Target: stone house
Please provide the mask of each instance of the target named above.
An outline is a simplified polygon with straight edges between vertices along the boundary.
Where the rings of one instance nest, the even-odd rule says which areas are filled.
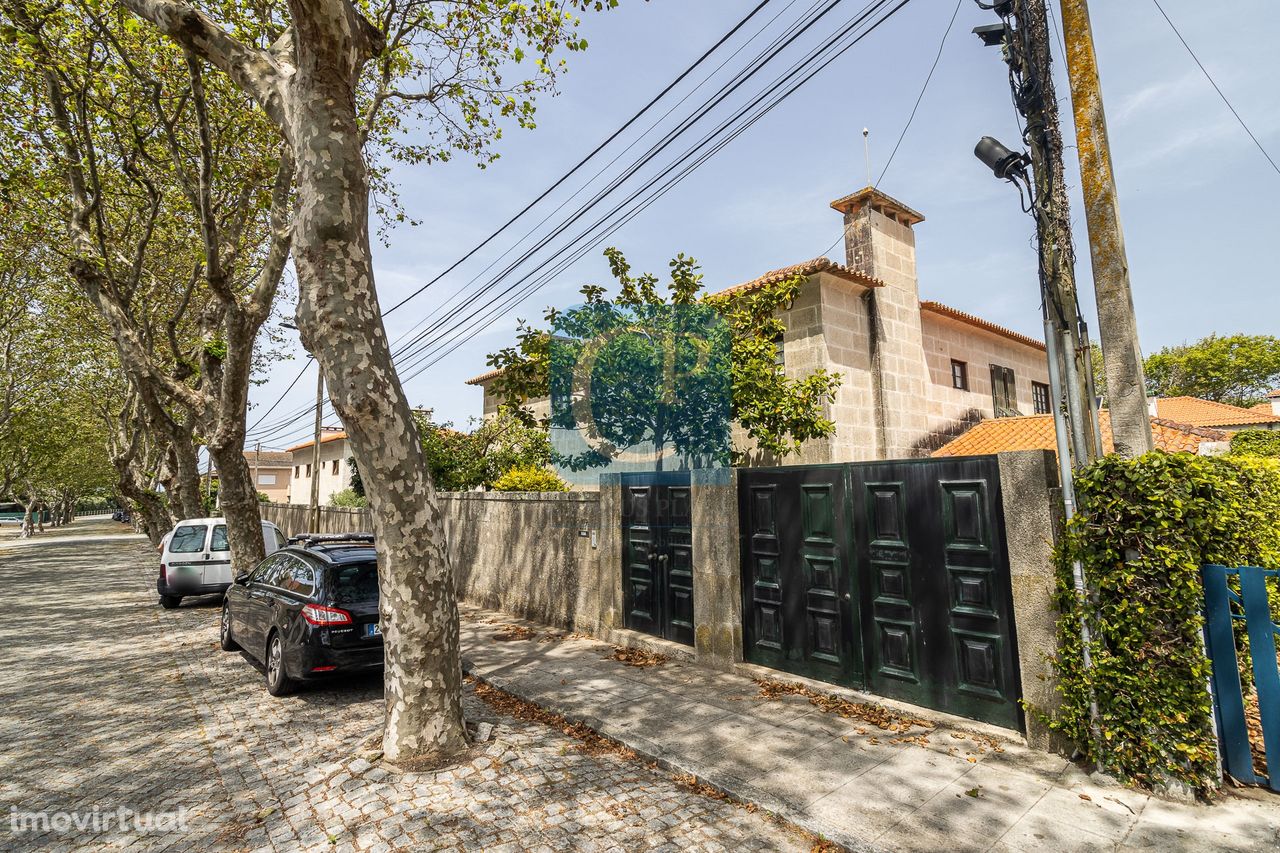
[[[779,354],[786,373],[800,377],[820,367],[839,374],[843,381],[827,413],[837,427],[833,437],[807,443],[799,455],[786,458],[786,464],[864,461],[925,456],[981,419],[1049,412],[1047,357],[1043,342],[939,302],[920,299],[916,269],[915,228],[925,217],[870,186],[830,203],[844,218],[845,264],[822,257],[772,271],[721,292],[746,292],[798,274],[807,278],[794,304],[781,315],[786,327]],[[491,371],[467,381],[484,389],[484,416],[495,413],[500,402],[488,390],[499,372]],[[757,465],[774,461],[752,454],[744,439],[734,442]],[[546,400],[534,402],[535,411],[545,414]]]
[[[350,486],[351,472],[347,460],[351,455],[345,431],[337,427],[324,427],[321,434],[319,469],[319,503],[325,506],[333,494]],[[309,504],[310,498],[315,440],[308,440],[285,449],[290,456],[292,466],[288,502],[295,504]]]

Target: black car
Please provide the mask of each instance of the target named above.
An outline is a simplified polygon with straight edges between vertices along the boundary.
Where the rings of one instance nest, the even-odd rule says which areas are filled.
[[[252,572],[238,576],[227,591],[223,605],[220,634],[221,648],[228,651],[241,648],[265,666],[268,692],[276,696],[286,695],[299,681],[328,677],[337,674],[377,670],[383,666],[383,643],[379,623],[377,560],[371,533],[339,535],[305,535],[292,538],[288,546],[270,555]]]

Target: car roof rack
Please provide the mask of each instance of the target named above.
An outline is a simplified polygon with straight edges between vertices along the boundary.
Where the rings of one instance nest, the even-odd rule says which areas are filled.
[[[301,544],[305,546],[340,544],[356,544],[373,545],[375,540],[373,533],[302,533],[289,538],[289,544]]]

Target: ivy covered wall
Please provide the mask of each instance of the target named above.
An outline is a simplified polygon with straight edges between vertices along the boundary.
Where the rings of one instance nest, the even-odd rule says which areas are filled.
[[[1203,598],[1199,567],[1204,563],[1280,567],[1280,460],[1235,455],[1212,458],[1156,452],[1131,460],[1110,455],[1076,476],[1078,510],[1058,550],[1058,651],[1054,659],[1063,703],[1046,723],[1078,744],[1088,760],[1125,779],[1148,787],[1177,780],[1204,794],[1217,787],[1216,748],[1207,680],[1211,669],[1202,649]],[[1090,598],[1082,603],[1073,590],[1072,563],[1080,562],[1089,582]],[[1083,667],[1081,620],[1086,618],[1091,632],[1092,671]],[[1099,704],[1096,729],[1091,726],[1089,706],[1091,695]]]

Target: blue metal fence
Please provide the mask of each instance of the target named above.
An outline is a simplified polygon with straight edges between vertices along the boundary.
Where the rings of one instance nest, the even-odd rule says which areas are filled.
[[[1213,671],[1212,686],[1224,771],[1245,784],[1267,784],[1273,791],[1280,791],[1280,669],[1277,664],[1275,635],[1280,633],[1280,626],[1273,621],[1268,600],[1267,579],[1280,577],[1280,570],[1249,566],[1234,568],[1211,564],[1202,567],[1206,609],[1205,639]],[[1268,773],[1265,777],[1255,773],[1245,712],[1245,697],[1242,687],[1233,624],[1236,620],[1245,623],[1255,687],[1257,693]],[[1232,579],[1238,579],[1239,592],[1232,588]]]

